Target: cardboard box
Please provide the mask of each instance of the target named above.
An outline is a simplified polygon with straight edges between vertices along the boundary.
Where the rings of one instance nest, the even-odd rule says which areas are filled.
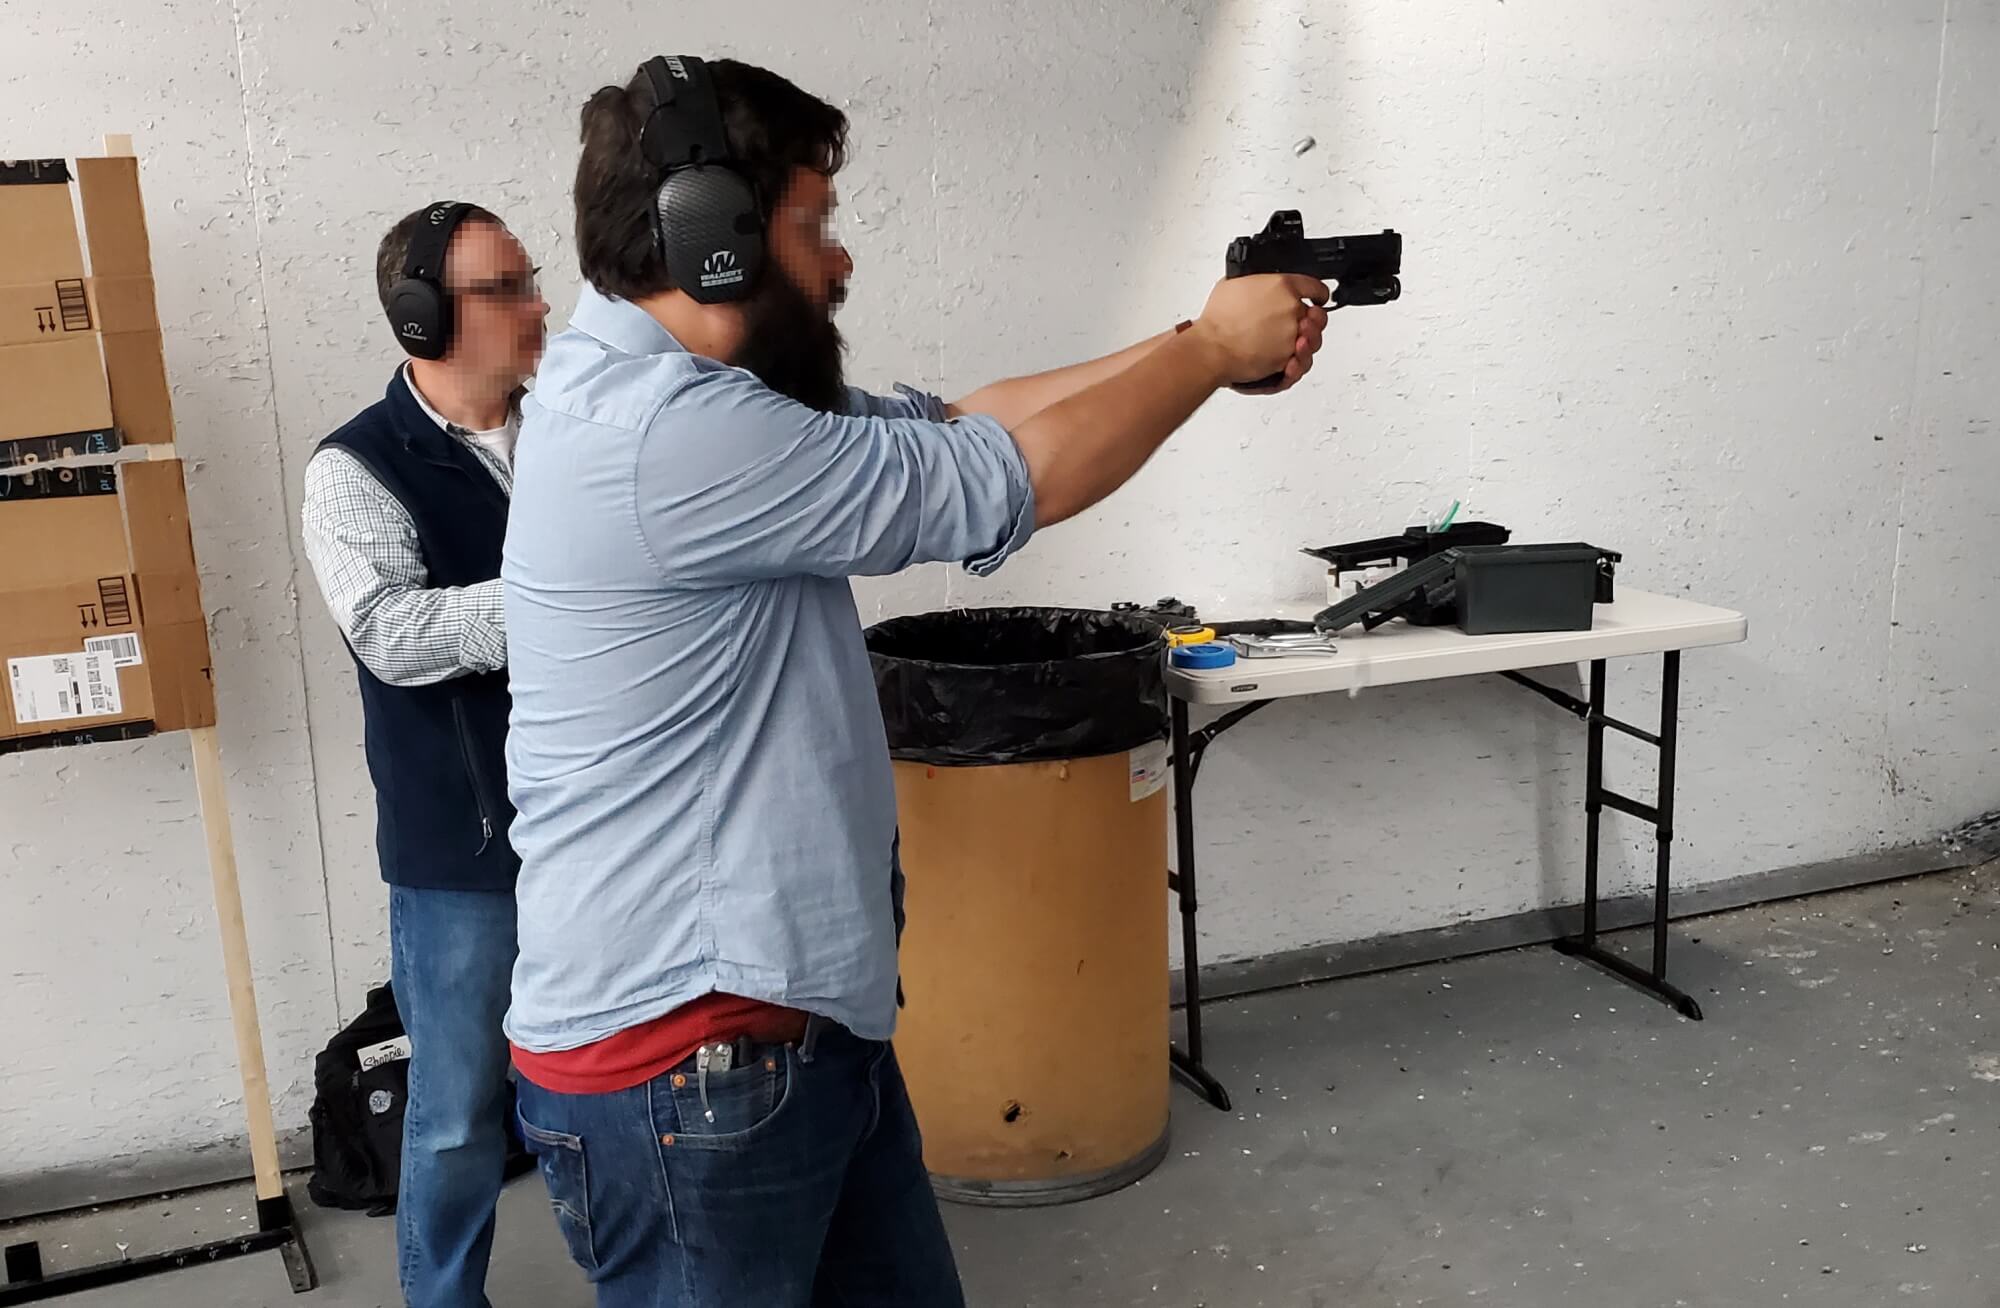
[[[81,277],[70,279],[53,278],[0,286],[0,347],[40,343],[92,333],[158,332],[159,328],[150,279]]]
[[[173,426],[136,157],[122,156],[74,160],[43,160],[0,165],[0,440],[88,432],[118,426],[124,444],[171,443]],[[85,240],[80,243],[75,213],[81,207]]]
[[[0,163],[0,751],[214,725],[215,715],[209,652],[180,463],[173,460],[102,462],[122,445],[169,443],[174,429],[135,157],[90,158]],[[100,460],[86,467],[37,466],[80,451]]]
[[[117,464],[114,493],[105,493],[101,469],[79,493],[29,500],[0,500],[0,706],[0,751],[214,725],[215,715],[210,655],[189,525],[182,468],[176,459]]]
[[[97,303],[103,316],[103,345],[109,381],[113,419],[128,445],[170,443],[174,434],[170,391],[165,371],[162,336],[156,310],[149,240],[135,156],[114,156],[76,160],[91,274],[98,284]]]
[[[95,431],[112,425],[114,417],[98,333],[87,333],[39,344],[0,347],[0,440]]]
[[[0,286],[0,347],[39,343],[95,330],[100,319],[91,301],[90,279],[80,278],[51,278],[29,283]]]
[[[0,162],[0,246],[0,285],[50,278],[80,278],[86,272],[78,239],[70,170],[65,159]]]

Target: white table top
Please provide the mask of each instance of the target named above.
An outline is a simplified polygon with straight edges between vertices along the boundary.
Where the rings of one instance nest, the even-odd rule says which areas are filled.
[[[1618,585],[1614,604],[1596,606],[1591,631],[1469,636],[1455,627],[1415,627],[1399,619],[1365,633],[1358,622],[1335,637],[1337,651],[1329,656],[1245,659],[1221,669],[1167,669],[1166,682],[1169,694],[1195,704],[1227,704],[1537,668],[1741,642],[1747,638],[1747,619],[1740,613]],[[1318,609],[1300,604],[1294,610],[1248,616],[1310,619]],[[1240,615],[1216,616],[1215,621],[1228,621]]]

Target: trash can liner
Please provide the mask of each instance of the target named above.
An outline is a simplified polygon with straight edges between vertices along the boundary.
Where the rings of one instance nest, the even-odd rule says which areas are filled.
[[[943,766],[977,766],[1092,757],[1126,751],[1167,737],[1168,708],[1163,676],[1165,641],[1160,625],[1135,616],[1105,611],[1037,607],[994,607],[943,611],[886,620],[864,633],[893,759]]]

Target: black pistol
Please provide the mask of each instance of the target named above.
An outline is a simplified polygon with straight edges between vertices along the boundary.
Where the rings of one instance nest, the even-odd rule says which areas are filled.
[[[1274,211],[1263,232],[1231,240],[1226,257],[1226,278],[1255,274],[1292,273],[1307,275],[1335,285],[1330,307],[1386,304],[1400,297],[1401,234],[1387,228],[1379,234],[1307,237],[1299,210]],[[1281,372],[1239,389],[1261,389],[1281,382]]]

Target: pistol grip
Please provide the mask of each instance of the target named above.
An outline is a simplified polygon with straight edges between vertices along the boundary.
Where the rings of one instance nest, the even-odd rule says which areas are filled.
[[[1282,370],[1255,382],[1234,384],[1231,388],[1241,393],[1250,393],[1264,390],[1279,385],[1284,379],[1284,374]]]

